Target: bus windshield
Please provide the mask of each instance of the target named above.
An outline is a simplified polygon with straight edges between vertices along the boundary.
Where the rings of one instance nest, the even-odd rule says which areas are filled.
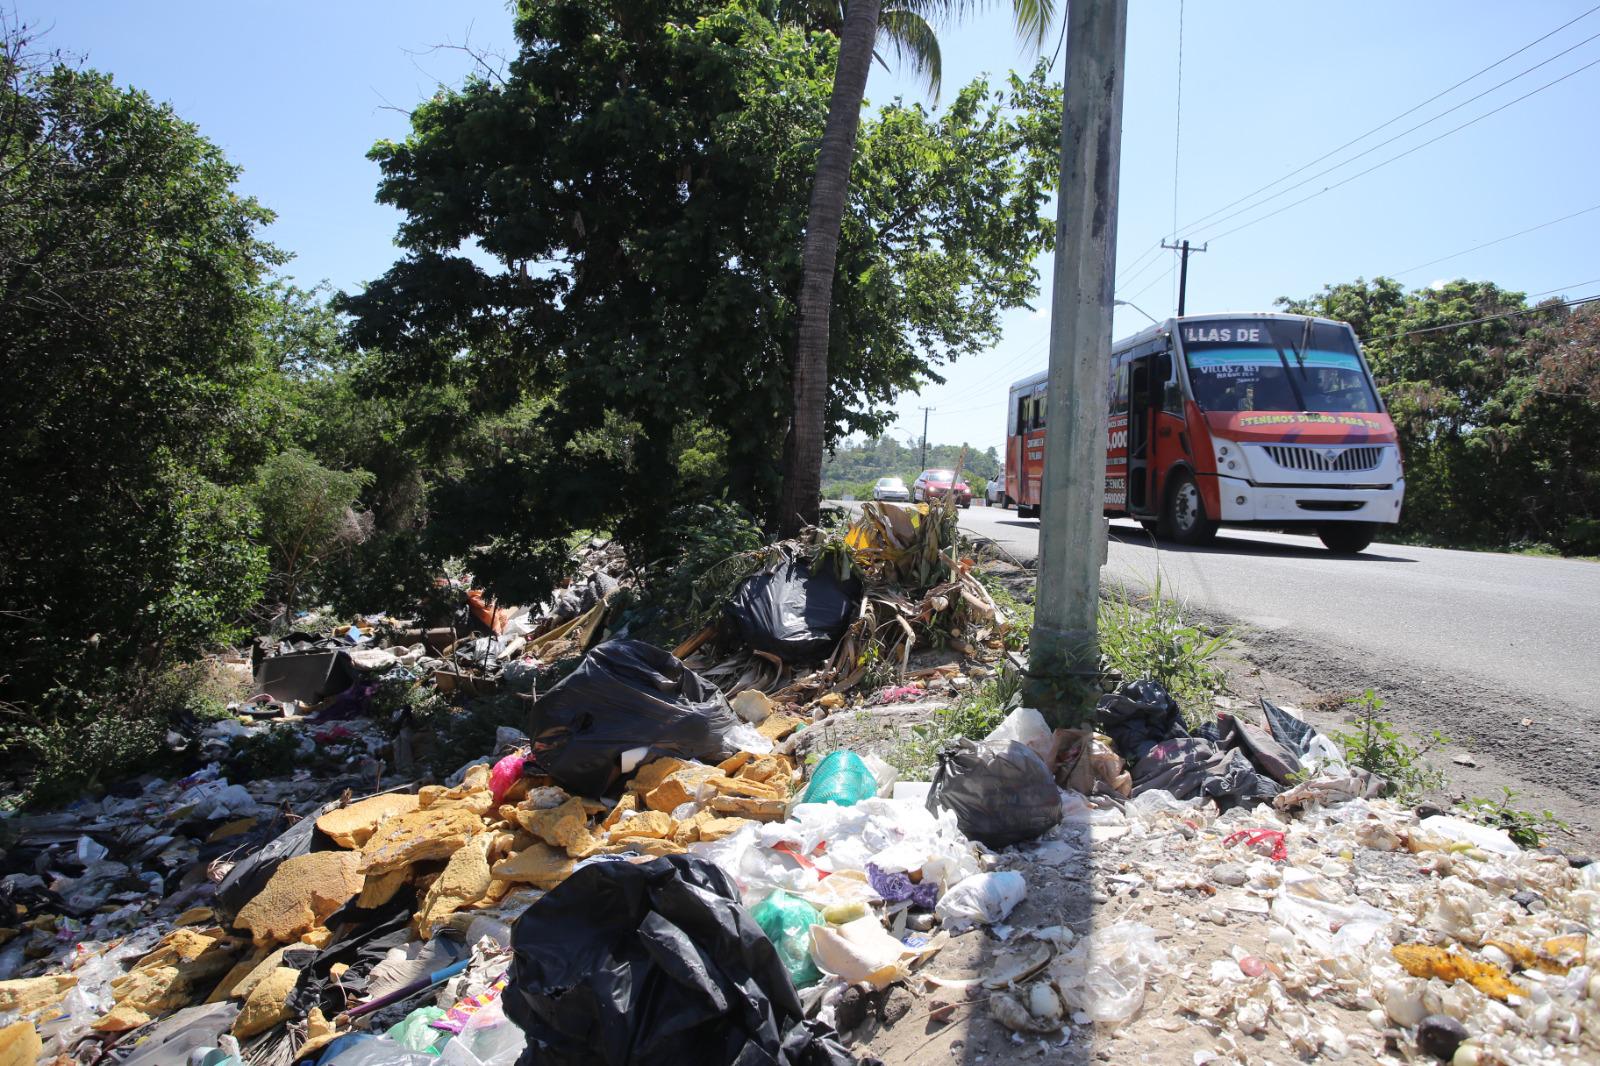
[[[1275,319],[1215,320],[1181,324],[1180,330],[1194,399],[1203,410],[1216,412],[1283,411],[1375,413],[1380,410],[1349,328],[1337,324]]]

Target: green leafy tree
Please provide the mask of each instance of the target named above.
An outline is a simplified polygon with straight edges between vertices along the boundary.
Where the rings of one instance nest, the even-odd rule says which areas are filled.
[[[1310,299],[1278,301],[1294,313],[1314,313],[1350,322],[1362,339],[1375,378],[1395,424],[1405,464],[1407,497],[1402,517],[1403,531],[1429,540],[1467,546],[1508,547],[1527,542],[1592,552],[1600,543],[1600,400],[1592,386],[1596,360],[1596,319],[1593,307],[1566,309],[1558,299],[1534,310],[1522,295],[1487,282],[1462,280],[1409,292],[1389,278],[1330,286]]]
[[[245,398],[265,373],[257,345],[263,271],[282,258],[257,235],[271,215],[232,189],[238,170],[190,125],[145,95],[43,53],[27,29],[12,28],[0,43],[0,350],[6,384],[0,399],[0,678],[0,699],[26,704],[44,689],[79,670],[154,664],[229,633],[259,592],[265,558],[249,539],[255,516],[236,486],[237,457],[254,451],[262,430]]]
[[[373,479],[366,471],[339,471],[323,466],[300,448],[289,448],[270,457],[259,470],[252,493],[262,519],[263,537],[271,548],[273,592],[291,613],[299,602],[300,593],[323,565],[367,539],[371,532],[371,517],[354,509],[362,491]]]
[[[789,374],[812,152],[826,113],[835,39],[774,25],[755,0],[576,1],[523,6],[515,22],[520,49],[508,66],[436,95],[416,109],[409,138],[372,149],[383,173],[378,198],[403,210],[404,260],[342,304],[364,358],[360,387],[376,396],[427,387],[448,390],[473,416],[457,428],[452,462],[431,491],[429,534],[510,600],[539,594],[573,530],[606,529],[648,549],[666,511],[713,489],[756,514],[774,500],[790,400]],[[884,429],[897,393],[934,379],[943,360],[989,347],[1003,312],[1037,293],[1031,262],[1054,235],[1042,212],[1052,186],[1059,98],[1038,72],[995,89],[968,86],[941,114],[893,103],[863,130],[858,181],[843,230],[827,421],[829,439]]]
[[[840,44],[826,121],[816,158],[802,251],[802,275],[797,306],[798,326],[792,374],[792,423],[786,451],[785,478],[779,509],[780,528],[789,535],[817,518],[828,415],[831,317],[835,314],[834,282],[839,260],[842,222],[850,196],[854,154],[868,74],[877,42],[881,35],[937,88],[941,69],[937,40],[925,18],[929,15],[955,16],[983,6],[973,0],[893,0],[887,5],[877,0],[848,0],[838,26]],[[1053,16],[1054,0],[1013,0],[1011,6],[1020,33],[1041,42]],[[822,3],[788,4],[803,20],[826,8]]]

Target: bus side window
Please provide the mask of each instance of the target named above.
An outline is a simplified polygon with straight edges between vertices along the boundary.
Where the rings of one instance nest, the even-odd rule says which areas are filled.
[[[1033,428],[1038,429],[1046,428],[1046,393],[1040,392],[1033,397],[1034,414]]]
[[[1028,421],[1030,400],[1025,396],[1018,396],[1015,414],[1015,433],[1026,433],[1030,427]]]

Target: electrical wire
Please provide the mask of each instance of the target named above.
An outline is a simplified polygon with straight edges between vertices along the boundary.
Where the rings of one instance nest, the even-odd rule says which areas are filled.
[[[1376,164],[1282,207],[1218,234],[1210,235],[1207,240],[1216,241],[1257,224],[1345,185],[1473,125],[1595,66],[1600,64],[1600,57],[1521,96]]]
[[[1600,301],[1600,294],[1498,314],[1485,316],[1465,321],[1422,328],[1370,339],[1380,341],[1394,340],[1416,335],[1446,330],[1463,328],[1468,326],[1550,310],[1579,306]]]
[[[1511,78],[1459,103],[1431,118],[1372,146],[1343,161],[1316,173],[1261,200],[1214,220],[1201,228],[1202,232],[1260,207],[1360,159],[1483,97],[1585,44],[1600,38],[1597,33]],[[1527,99],[1599,63],[1597,59],[1471,120],[1409,149],[1375,166],[1313,194],[1318,195],[1416,151]],[[1186,228],[1192,239],[1195,235],[1192,225]],[[1311,196],[1294,202],[1303,203]]]
[[[1600,210],[1600,203],[1569,214],[1471,247],[1454,253],[1386,275],[1392,277],[1397,277],[1423,269],[1515,238]]]
[[[1180,181],[1183,62],[1184,0],[1179,0],[1179,15],[1177,35],[1176,89],[1172,220],[1174,234],[1177,231]],[[1174,290],[1174,303],[1178,297]]]
[[[1600,4],[1582,13],[1536,39],[1493,62],[1454,84],[1333,149],[1290,172],[1231,202],[1187,224],[1183,229],[1187,230],[1206,222],[1219,214],[1243,203],[1341,152],[1450,93],[1567,28],[1600,10]],[[1174,238],[1178,235],[1179,229],[1175,227],[1173,232],[1167,235],[1167,239]],[[1550,58],[1559,58],[1564,52]],[[1535,67],[1523,72],[1525,75]]]

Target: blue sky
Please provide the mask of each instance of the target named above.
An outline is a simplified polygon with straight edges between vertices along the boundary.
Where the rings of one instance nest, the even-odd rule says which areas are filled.
[[[1600,294],[1600,210],[1421,269],[1401,271],[1600,204],[1600,140],[1594,134],[1600,72],[1600,43],[1600,10],[1260,196],[1311,178],[1304,186],[1226,221],[1189,224],[1318,158],[1594,7],[1589,0],[1498,3],[1491,0],[1197,1],[1183,8],[1181,139],[1178,128],[1179,0],[1131,0],[1119,218],[1119,295],[1160,319],[1175,307],[1170,253],[1145,254],[1174,228],[1175,166],[1178,234],[1212,244],[1191,260],[1189,310],[1267,309],[1276,296],[1309,294],[1327,283],[1387,272],[1416,287],[1450,277],[1486,278],[1530,293]],[[395,212],[372,202],[378,172],[364,155],[374,140],[406,134],[404,110],[443,84],[458,84],[473,60],[440,44],[510,50],[510,17],[500,0],[281,1],[274,4],[15,0],[23,19],[51,30],[48,41],[173,105],[244,168],[240,186],[279,214],[270,238],[297,257],[285,270],[301,282],[351,287],[382,272],[394,259]],[[1044,366],[1050,262],[1044,257],[1040,312],[1013,311],[996,350],[946,368],[948,383],[902,399],[897,433],[920,434],[922,404],[934,405],[929,434],[936,442],[1002,443],[1006,383]],[[988,15],[943,33],[946,95],[977,75],[1030,66],[998,4]],[[1506,109],[1235,234],[1231,230],[1504,105]],[[915,79],[875,68],[867,93],[874,100],[923,97]],[[1459,104],[1460,108],[1321,178],[1318,173]],[[1115,333],[1131,333],[1146,322],[1137,312],[1119,307]],[[1547,59],[1552,61],[1469,104],[1463,101]]]

